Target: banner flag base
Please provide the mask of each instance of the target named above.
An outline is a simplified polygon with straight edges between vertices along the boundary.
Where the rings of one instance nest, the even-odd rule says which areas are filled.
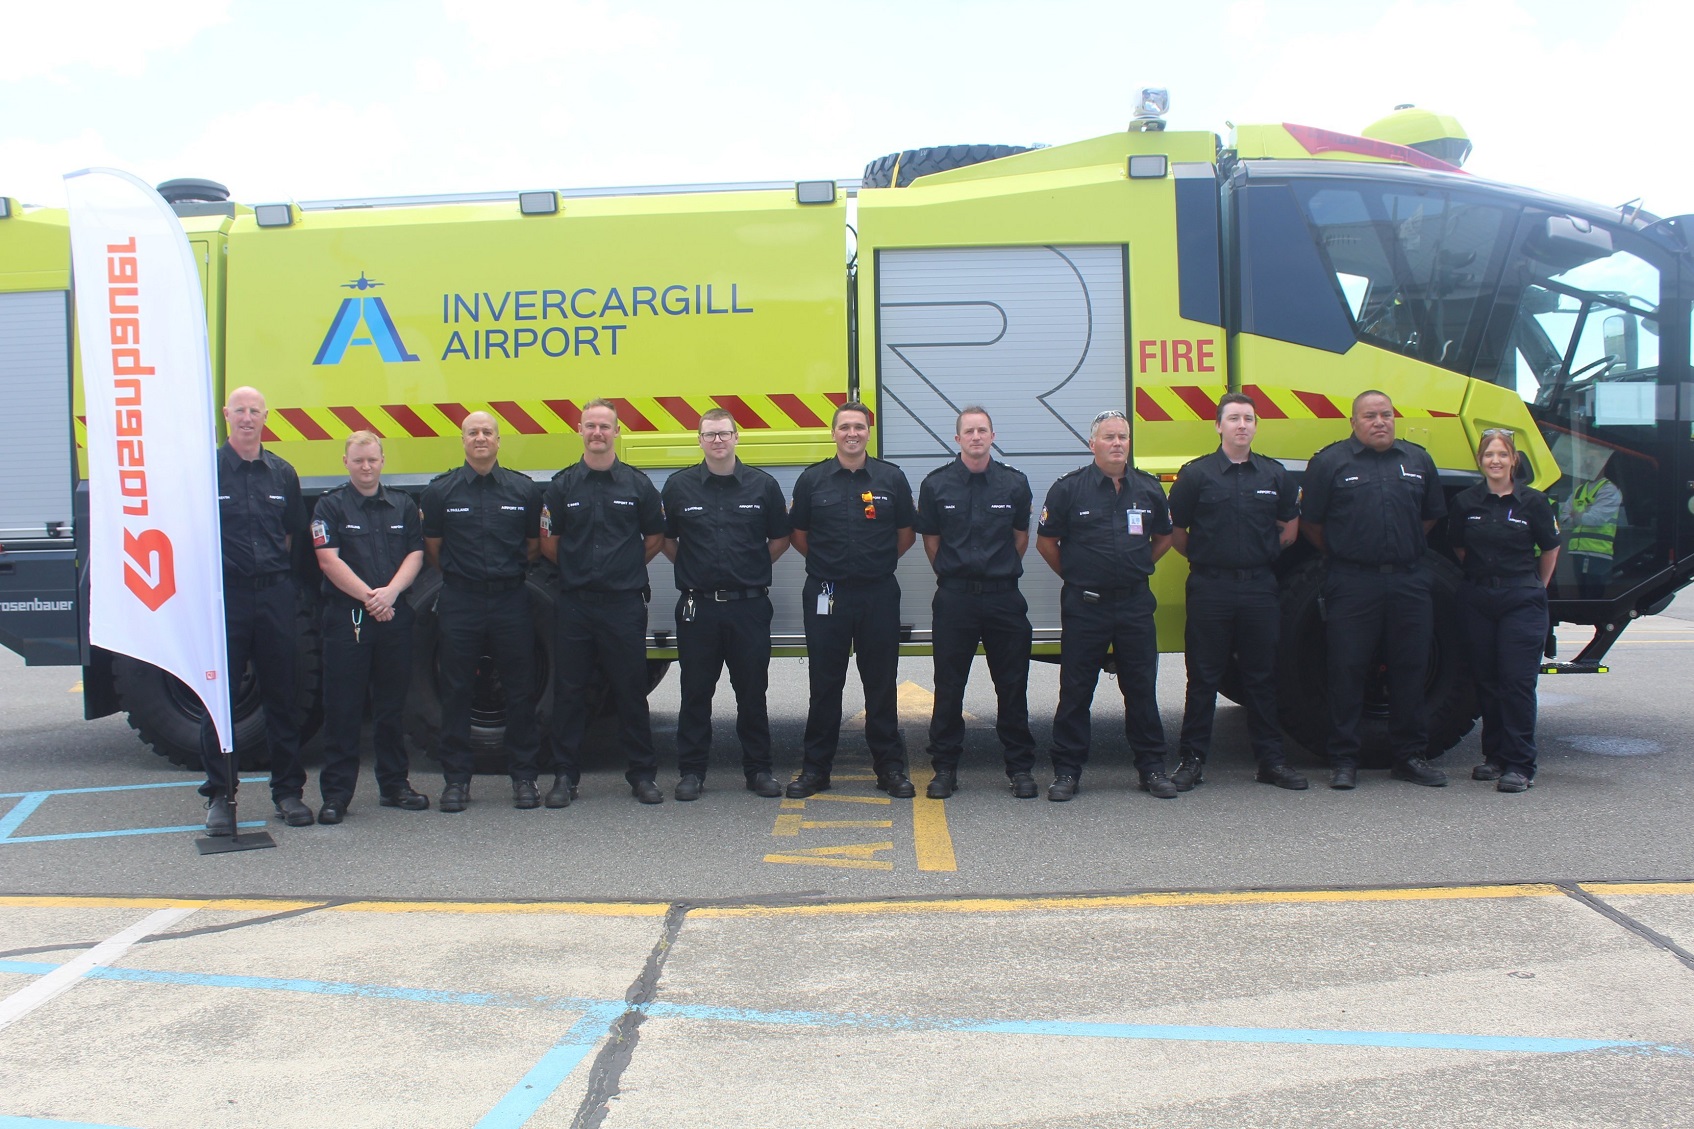
[[[207,855],[276,847],[277,843],[268,832],[261,831],[246,834],[217,837],[200,837],[194,841],[200,855]]]

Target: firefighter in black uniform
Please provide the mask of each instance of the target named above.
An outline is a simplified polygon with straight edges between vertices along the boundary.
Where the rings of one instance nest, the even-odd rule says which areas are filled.
[[[1498,792],[1518,793],[1531,787],[1536,773],[1536,686],[1548,624],[1547,587],[1559,557],[1559,529],[1547,496],[1515,481],[1516,454],[1515,437],[1509,429],[1485,429],[1477,458],[1485,481],[1460,492],[1452,502],[1451,542],[1463,566],[1465,581],[1460,593],[1462,617],[1481,710],[1484,762],[1473,771],[1473,779],[1497,781]]]
[[[1299,488],[1282,464],[1250,450],[1258,426],[1254,401],[1240,393],[1227,393],[1218,402],[1216,425],[1220,438],[1219,450],[1183,465],[1169,493],[1174,548],[1190,560],[1190,573],[1186,586],[1185,658],[1187,673],[1186,702],[1179,747],[1181,761],[1170,779],[1179,792],[1201,784],[1211,741],[1218,688],[1233,655],[1239,671],[1259,781],[1290,789],[1307,789],[1308,780],[1286,764],[1276,714],[1275,668],[1280,616],[1278,581],[1273,567],[1280,554],[1299,534]]]
[[[900,589],[894,574],[899,557],[915,542],[913,502],[907,478],[898,466],[867,455],[870,409],[855,400],[837,407],[831,423],[838,454],[806,468],[796,482],[790,514],[793,544],[807,559],[802,608],[808,650],[810,695],[802,769],[785,790],[789,798],[804,798],[827,788],[838,744],[848,656],[855,652],[866,701],[865,735],[875,766],[878,788],[897,798],[914,797],[898,727],[896,690]]]
[[[1156,699],[1157,641],[1154,619],[1156,601],[1148,585],[1156,562],[1171,545],[1171,528],[1165,494],[1155,478],[1130,466],[1131,432],[1126,413],[1110,409],[1093,418],[1089,444],[1095,461],[1060,477],[1048,491],[1038,529],[1037,548],[1044,560],[1064,581],[1061,599],[1062,646],[1059,697],[1052,730],[1052,759],[1055,776],[1047,798],[1061,802],[1074,798],[1089,753],[1092,698],[1110,647],[1125,705],[1125,730],[1143,789],[1162,799],[1179,795],[1165,772],[1164,736]]]
[[[1025,474],[991,458],[995,433],[987,410],[968,405],[957,416],[955,437],[961,456],[928,474],[920,486],[916,527],[938,579],[932,606],[935,699],[930,726],[929,750],[935,775],[925,791],[930,799],[945,799],[955,792],[964,736],[963,696],[977,647],[981,643],[997,696],[996,733],[1005,751],[1005,770],[1016,798],[1034,798],[1038,792],[1032,775],[1035,747],[1028,721],[1027,688],[1032,636],[1026,601],[1017,587],[1028,539],[1032,492]]]
[[[438,805],[442,812],[461,812],[467,807],[473,764],[469,742],[471,701],[478,660],[486,652],[496,663],[506,702],[505,746],[516,808],[536,808],[538,739],[534,661],[534,621],[525,587],[526,568],[538,555],[540,488],[531,478],[498,465],[499,425],[487,412],[471,412],[461,423],[466,463],[429,483],[422,497],[422,530],[427,559],[442,570],[443,583],[437,604],[439,643],[438,662],[442,692],[439,752],[445,783]]]
[[[786,504],[780,486],[771,475],[736,458],[737,426],[730,411],[713,407],[700,416],[698,435],[704,461],[669,475],[662,492],[665,527],[664,553],[674,564],[679,596],[675,624],[682,687],[677,726],[679,782],[674,797],[683,802],[699,797],[709,763],[712,699],[721,673],[727,665],[737,704],[737,728],[747,789],[765,797],[780,797],[783,789],[772,774],[771,742],[766,699],[771,648],[772,605],[769,596],[773,563],[788,549],[790,532]]]
[[[646,474],[615,457],[619,426],[614,403],[598,398],[583,406],[578,427],[583,444],[583,458],[556,474],[543,495],[542,553],[558,565],[560,591],[555,616],[554,785],[545,798],[549,807],[564,807],[571,801],[580,778],[579,752],[588,720],[588,692],[597,660],[617,708],[620,738],[628,759],[626,779],[639,802],[656,805],[664,799],[655,781],[657,764],[650,728],[646,655],[648,581],[646,565],[662,547],[664,526],[659,494]]]
[[[278,815],[290,826],[311,825],[315,816],[302,800],[305,778],[299,752],[299,719],[297,713],[297,594],[291,573],[292,538],[306,533],[307,515],[296,472],[289,463],[261,447],[268,410],[264,398],[255,388],[242,387],[230,392],[223,410],[229,437],[216,456],[220,519],[228,680],[233,714],[234,694],[251,660],[262,697],[271,762],[271,794]],[[207,798],[206,831],[211,836],[234,835],[235,821],[229,802],[231,778],[240,769],[233,751],[226,760],[209,714],[200,726],[200,746],[207,779],[199,793]]]
[[[1380,651],[1387,673],[1389,705],[1395,736],[1393,777],[1427,786],[1445,786],[1448,776],[1427,762],[1428,733],[1423,694],[1433,621],[1432,579],[1423,562],[1427,532],[1447,511],[1434,461],[1421,446],[1396,437],[1394,409],[1387,394],[1369,389],[1354,398],[1351,413],[1352,436],[1325,447],[1310,459],[1303,486],[1302,532],[1326,556],[1328,567],[1322,590],[1328,652],[1331,788],[1355,788],[1361,739],[1359,731],[1367,675]]]
[[[402,712],[412,672],[413,610],[403,597],[422,568],[423,550],[420,513],[412,496],[381,484],[384,455],[380,438],[370,431],[356,431],[345,440],[343,461],[351,481],[320,498],[313,514],[312,541],[323,580],[324,763],[319,780],[323,803],[316,820],[321,824],[340,824],[354,795],[359,771],[359,732],[368,687],[371,698],[376,775],[381,806],[424,811],[430,800],[409,786],[409,762],[402,735]]]

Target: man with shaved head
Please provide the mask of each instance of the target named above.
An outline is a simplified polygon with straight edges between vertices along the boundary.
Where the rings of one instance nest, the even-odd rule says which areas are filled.
[[[278,816],[292,826],[312,825],[315,816],[302,800],[305,777],[299,754],[296,671],[296,591],[292,576],[292,538],[306,532],[307,516],[296,471],[288,462],[261,447],[268,411],[263,394],[249,386],[230,391],[223,412],[229,437],[216,456],[229,688],[233,716],[235,693],[251,660],[262,699],[271,761],[271,792]],[[229,797],[239,766],[234,752],[225,759],[209,715],[201,722],[200,745],[207,778],[199,793],[207,798],[206,834],[229,837],[236,828]]]
[[[441,699],[441,728],[438,751],[445,782],[437,809],[450,813],[465,811],[474,763],[470,742],[471,699],[479,657],[489,654],[497,665],[506,705],[505,745],[516,808],[533,809],[541,803],[536,789],[538,742],[534,656],[535,627],[525,586],[526,566],[539,555],[540,488],[531,478],[498,465],[499,425],[490,414],[478,411],[468,414],[461,425],[465,464],[433,480],[422,495],[422,530],[427,560],[442,571],[443,583],[437,605]]]

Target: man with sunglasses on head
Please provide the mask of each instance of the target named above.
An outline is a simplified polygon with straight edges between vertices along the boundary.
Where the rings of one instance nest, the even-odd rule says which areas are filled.
[[[680,778],[674,794],[679,802],[699,797],[707,771],[711,741],[711,705],[720,674],[727,665],[737,704],[737,728],[747,789],[763,797],[780,797],[783,788],[772,775],[771,743],[766,698],[771,647],[772,606],[769,597],[773,564],[789,546],[790,522],[781,488],[771,475],[737,458],[738,429],[730,411],[714,407],[702,414],[697,427],[703,462],[670,474],[661,492],[665,521],[663,552],[674,564],[679,597],[676,612],[676,633],[681,681],[676,743]]]
[[[838,406],[831,421],[837,454],[805,469],[796,482],[790,514],[793,546],[806,557],[807,578],[802,597],[810,687],[802,769],[785,790],[789,798],[802,799],[828,789],[840,732],[842,697],[850,654],[856,656],[865,696],[865,735],[873,760],[878,788],[897,798],[914,797],[898,727],[896,681],[900,624],[900,588],[894,574],[899,557],[915,543],[914,508],[909,483],[899,466],[867,455],[871,409],[855,400]]]
[[[1165,771],[1164,735],[1156,698],[1157,644],[1154,616],[1156,601],[1148,585],[1156,562],[1170,547],[1172,530],[1165,494],[1155,478],[1130,466],[1131,431],[1126,412],[1108,409],[1093,418],[1089,442],[1094,462],[1061,476],[1049,489],[1038,528],[1037,551],[1064,581],[1061,600],[1062,643],[1059,699],[1052,727],[1052,759],[1055,778],[1048,790],[1049,801],[1069,801],[1077,793],[1091,738],[1091,703],[1109,648],[1116,661],[1119,685],[1125,702],[1125,730],[1143,789],[1161,799],[1179,795]]]

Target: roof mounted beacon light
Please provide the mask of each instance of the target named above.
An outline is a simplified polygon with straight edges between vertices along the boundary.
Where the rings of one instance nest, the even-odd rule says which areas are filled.
[[[1137,92],[1133,109],[1133,116],[1129,128],[1130,132],[1162,132],[1166,126],[1165,117],[1169,109],[1169,94],[1165,87],[1142,87]]]
[[[1457,167],[1461,167],[1472,151],[1472,144],[1465,130],[1456,118],[1407,104],[1401,104],[1391,113],[1366,127],[1360,135],[1374,140],[1383,141],[1413,149]]]

